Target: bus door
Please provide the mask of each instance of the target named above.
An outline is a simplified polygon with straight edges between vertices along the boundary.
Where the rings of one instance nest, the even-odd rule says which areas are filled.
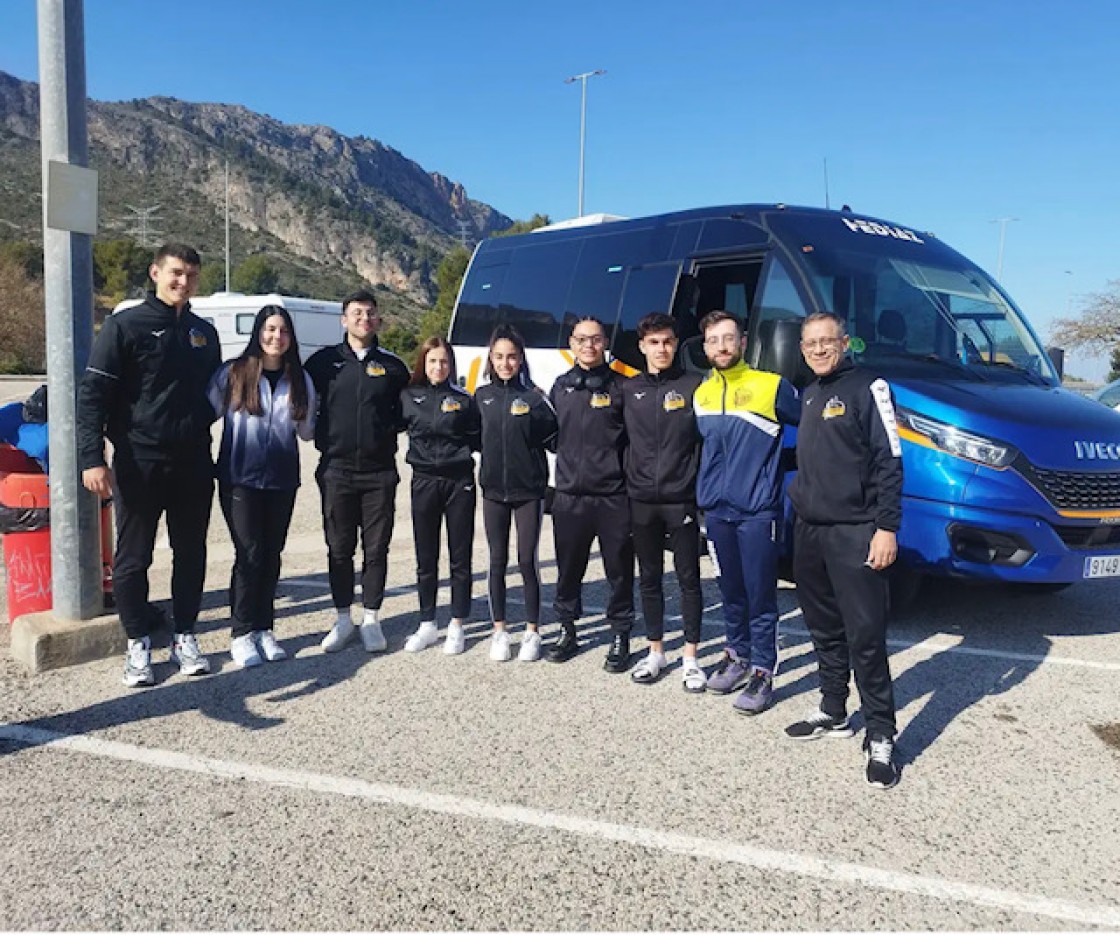
[[[736,316],[747,327],[762,271],[765,254],[693,260],[690,271],[682,279],[673,310],[681,343],[681,360],[686,369],[702,372],[707,370],[708,364],[702,345],[703,338],[699,329],[699,321],[711,311],[724,310]]]

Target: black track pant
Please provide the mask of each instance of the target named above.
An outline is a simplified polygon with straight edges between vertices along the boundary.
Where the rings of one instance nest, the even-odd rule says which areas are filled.
[[[274,600],[281,567],[281,556],[286,540],[296,496],[296,490],[261,489],[242,486],[219,484],[219,498],[235,547],[235,562],[232,570],[229,594],[231,613],[231,637],[237,638],[253,632],[272,629],[274,621]]]
[[[556,491],[552,509],[558,577],[554,603],[554,609],[560,623],[570,626],[582,613],[582,582],[587,569],[592,543],[598,538],[610,595],[607,611],[607,620],[613,630],[629,634],[634,618],[633,588],[634,572],[634,555],[630,527],[629,500],[624,493],[608,496],[573,495]]]
[[[321,492],[325,536],[328,548],[328,569],[333,602],[337,609],[348,608],[354,599],[354,571],[353,558],[360,528],[364,558],[362,574],[363,604],[366,609],[379,610],[383,600],[387,570],[387,558],[394,525],[395,495],[398,479],[396,471],[357,473],[328,469],[316,473]]]
[[[489,549],[488,595],[492,620],[496,622],[506,622],[506,573],[509,562],[509,544],[511,519],[516,523],[518,564],[523,584],[526,623],[539,624],[540,608],[540,580],[538,564],[538,549],[542,520],[543,501],[538,499],[514,504],[483,499],[483,521]]]
[[[473,476],[455,479],[414,473],[411,485],[411,510],[417,566],[417,581],[422,621],[434,621],[438,585],[441,524],[446,523],[451,583],[451,613],[453,618],[464,619],[469,618],[471,603],[471,561],[473,545],[476,496],[476,486]]]
[[[648,640],[661,641],[664,635],[664,595],[662,585],[664,569],[664,551],[667,544],[673,556],[674,567],[681,596],[684,638],[687,643],[700,643],[702,609],[699,562],[700,540],[695,504],[657,504],[631,500],[630,505],[634,550],[638,561],[640,598]]]
[[[894,698],[886,646],[888,580],[885,572],[874,571],[865,565],[874,524],[830,525],[810,525],[798,519],[795,526],[794,572],[801,609],[817,654],[822,696],[821,709],[834,717],[844,716],[849,689],[849,672],[854,672],[868,733],[894,738],[896,730]]]
[[[149,589],[148,575],[160,516],[165,515],[173,559],[171,589],[175,632],[193,633],[200,606],[206,567],[206,540],[213,495],[213,465],[207,460],[192,462],[139,462],[118,453],[113,463],[114,497],[117,537],[114,565],[114,594],[120,619],[128,637],[135,640],[150,635],[157,618],[153,617],[148,603]]]

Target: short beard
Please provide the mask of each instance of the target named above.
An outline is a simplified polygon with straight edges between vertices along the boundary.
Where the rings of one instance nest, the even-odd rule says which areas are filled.
[[[714,369],[722,371],[731,369],[740,363],[743,359],[741,354],[737,354],[732,357],[730,362],[725,365],[721,365],[712,360],[709,361]]]

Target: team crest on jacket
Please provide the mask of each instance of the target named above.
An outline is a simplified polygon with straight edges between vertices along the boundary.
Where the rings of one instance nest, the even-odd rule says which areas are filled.
[[[530,411],[530,405],[520,398],[515,398],[511,403],[510,410],[510,414],[514,416],[522,416],[528,414]]]
[[[609,393],[595,392],[590,396],[590,406],[594,409],[611,407],[611,398]]]
[[[452,413],[460,411],[462,407],[460,402],[455,398],[448,396],[443,399],[441,403],[441,411],[445,413]]]
[[[675,391],[671,390],[665,394],[662,404],[664,411],[669,412],[677,411],[686,407],[686,399],[680,394]]]
[[[368,376],[375,377],[384,376],[386,371],[383,365],[376,361],[371,361],[366,364],[365,371]]]
[[[208,342],[204,333],[197,329],[193,328],[189,330],[189,340],[192,348],[201,348],[207,346]]]
[[[748,408],[754,397],[754,392],[748,387],[739,387],[735,389],[734,398],[734,404],[736,408]]]
[[[822,418],[826,420],[841,417],[846,414],[846,405],[838,396],[832,396],[826,403],[822,410]]]

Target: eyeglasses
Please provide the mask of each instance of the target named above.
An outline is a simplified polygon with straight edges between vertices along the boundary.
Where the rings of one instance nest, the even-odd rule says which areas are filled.
[[[742,339],[740,335],[728,335],[716,336],[705,337],[704,342],[704,347],[736,346],[741,343]]]
[[[572,342],[581,347],[591,345],[599,345],[603,344],[605,340],[604,336],[600,334],[594,335],[577,335],[573,334],[571,337]]]
[[[826,350],[842,346],[844,338],[823,338],[810,341],[802,341],[800,345],[802,350],[813,352],[813,351]]]
[[[349,309],[346,314],[352,319],[359,320],[365,318],[370,320],[379,319],[381,316],[377,309],[368,310],[364,309]]]

